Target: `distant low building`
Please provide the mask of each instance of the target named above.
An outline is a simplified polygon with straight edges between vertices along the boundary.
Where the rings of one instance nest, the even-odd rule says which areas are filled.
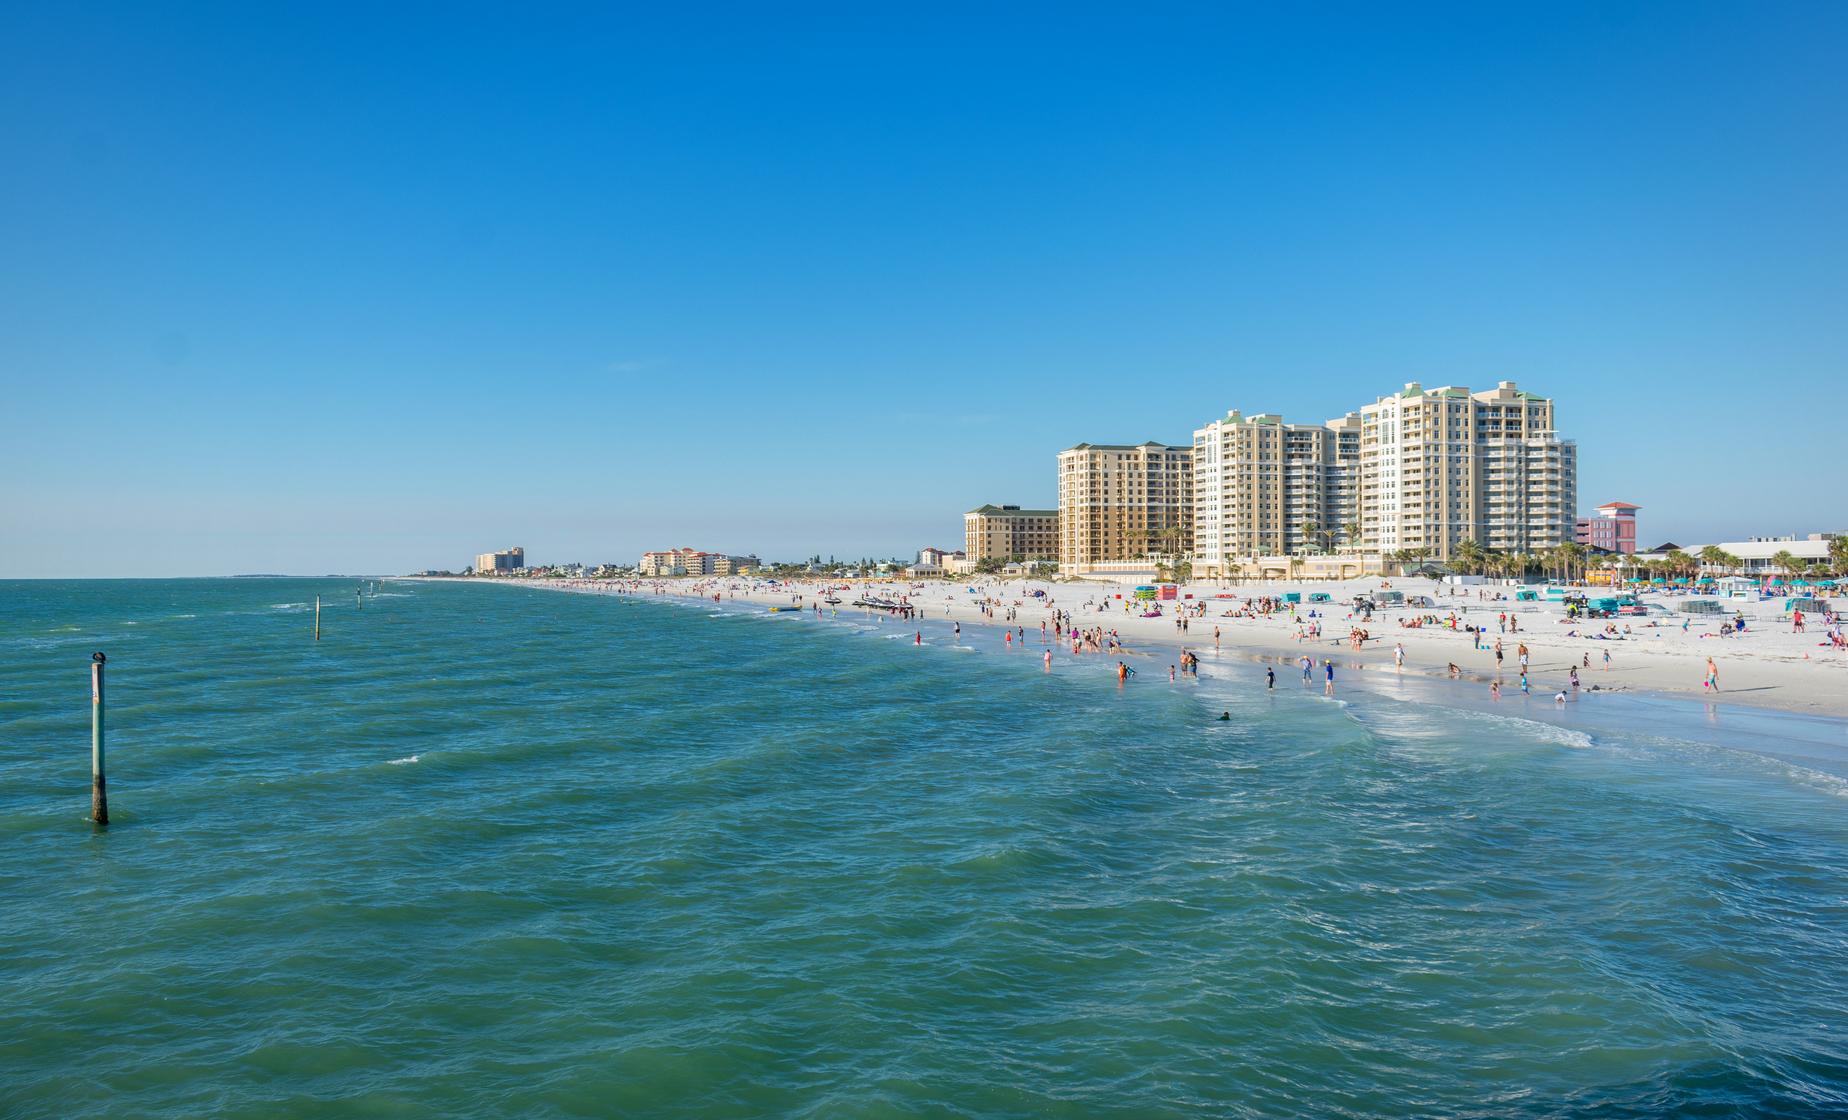
[[[713,562],[712,574],[724,576],[737,575],[762,567],[762,561],[755,555],[734,556],[728,555],[716,555]]]
[[[474,569],[479,574],[515,571],[525,568],[525,555],[523,547],[513,547],[503,551],[480,554],[475,558]]]
[[[644,552],[637,572],[644,577],[661,578],[676,576],[732,575],[761,566],[761,562],[755,555],[735,556],[687,548]]]
[[[1802,538],[1793,536],[1753,537],[1744,541],[1718,542],[1718,548],[1740,561],[1736,569],[1728,566],[1725,570],[1752,577],[1792,576],[1796,571],[1774,559],[1781,553],[1787,553],[1799,566],[1826,561],[1830,558],[1832,542],[1843,533],[1812,533]],[[1697,545],[1684,550],[1697,559],[1708,545]],[[1702,563],[1703,570],[1721,571],[1723,569]]]
[[[1597,507],[1592,517],[1576,519],[1574,539],[1577,543],[1603,552],[1633,555],[1637,552],[1637,512],[1641,507],[1630,503],[1618,501],[1605,503]]]
[[[917,554],[917,564],[940,568],[946,567],[949,560],[966,558],[967,553],[963,550],[949,550],[932,547],[920,548]]]

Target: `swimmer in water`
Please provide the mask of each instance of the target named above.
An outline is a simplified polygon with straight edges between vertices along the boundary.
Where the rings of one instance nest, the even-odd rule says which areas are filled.
[[[1230,721],[1230,716],[1229,711],[1222,711],[1221,717],[1218,717],[1218,721]]]

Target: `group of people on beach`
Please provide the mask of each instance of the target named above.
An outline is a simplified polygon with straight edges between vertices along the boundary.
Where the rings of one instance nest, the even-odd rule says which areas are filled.
[[[1009,650],[1027,647],[1027,630],[1019,622],[1024,605],[1043,607],[1039,647],[1048,672],[1054,650],[1068,648],[1073,655],[1118,654],[1120,683],[1135,676],[1122,632],[1107,624],[1078,625],[1076,615],[1106,613],[1118,607],[1129,614],[1155,604],[1170,611],[1177,635],[1189,635],[1192,621],[1214,615],[1213,648],[1222,648],[1225,627],[1285,621],[1301,644],[1327,642],[1326,618],[1340,616],[1344,607],[1320,602],[1304,607],[1292,596],[1267,594],[1151,604],[1127,594],[1088,594],[1081,607],[1055,604],[1049,588],[1019,597],[1003,594],[1004,583],[988,590],[967,589],[969,598],[947,593],[942,600],[945,617],[972,606],[986,622],[1005,624],[1002,642]],[[1509,595],[1439,589],[1436,594],[1450,598],[1449,610],[1413,610],[1397,617],[1399,631],[1431,631],[1468,637],[1473,654],[1488,654],[1490,695],[1498,701],[1510,683],[1526,696],[1542,688],[1534,674],[1562,673],[1552,694],[1556,702],[1568,703],[1582,691],[1580,671],[1592,669],[1593,651],[1583,650],[1577,662],[1552,669],[1536,668],[1527,637],[1534,608],[1508,603]],[[1668,628],[1653,619],[1598,619],[1595,630],[1585,626],[1586,611],[1576,620],[1561,615],[1558,637],[1593,643],[1602,672],[1612,672],[1614,644],[1657,636]],[[695,586],[695,594],[719,602],[723,594],[761,599],[770,591],[800,609],[823,610],[804,584],[767,585],[732,578],[729,582],[706,580]],[[1824,600],[1818,610],[1795,609],[1787,617],[1788,631],[1834,653],[1848,650],[1842,619]],[[877,592],[867,586],[853,605],[907,621],[924,617],[924,584],[907,590],[887,585]],[[1360,655],[1378,642],[1367,624],[1379,606],[1368,596],[1357,595],[1345,612],[1350,624],[1341,643]],[[1698,617],[1680,619],[1679,631],[1692,637],[1745,638],[1749,629],[1743,611],[1697,629]],[[1334,695],[1336,668],[1331,658],[1302,655],[1304,683],[1319,677],[1325,695]],[[634,580],[612,589],[605,580],[586,590],[687,594],[687,583]],[[1701,691],[1709,696],[1721,690],[1717,657],[1702,658]],[[1199,674],[1198,655],[1184,648],[1169,673],[1174,680]],[[1414,658],[1404,640],[1391,647],[1392,668],[1403,673]],[[1503,677],[1507,637],[1515,637],[1513,682]],[[1440,661],[1451,679],[1460,679],[1470,670],[1456,659]],[[850,593],[848,584],[817,583],[831,605],[833,592]],[[1274,671],[1266,667],[1266,684],[1274,681]],[[1470,617],[1472,606],[1482,615],[1479,622]],[[961,621],[952,623],[960,640]]]

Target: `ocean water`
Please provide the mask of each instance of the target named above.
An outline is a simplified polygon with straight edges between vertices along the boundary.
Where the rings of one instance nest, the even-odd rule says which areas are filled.
[[[858,615],[776,617],[759,608],[476,586],[385,584],[357,610],[351,580],[0,583],[0,1117],[517,1117],[1814,1116],[1848,1111],[1848,791],[1824,721],[1729,725],[1640,706],[1553,720],[1546,705],[1473,707],[1442,686],[1348,690],[1331,704],[1285,671],[1267,694],[1256,665],[1227,658],[1177,686],[1155,662],[1120,689],[1103,660],[1007,653],[990,631],[911,627]],[[111,828],[88,825],[88,654],[109,653]],[[309,639],[314,595],[325,597],[323,641]]]

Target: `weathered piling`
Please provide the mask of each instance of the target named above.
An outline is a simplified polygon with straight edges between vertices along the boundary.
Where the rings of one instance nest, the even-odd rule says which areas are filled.
[[[105,654],[99,651],[94,653],[92,659],[92,769],[93,773],[92,796],[92,822],[102,827],[108,824],[105,769],[105,683],[104,676]]]
[[[318,642],[320,635],[320,630],[321,598],[317,595],[315,601],[314,626],[313,634],[314,640]]]

